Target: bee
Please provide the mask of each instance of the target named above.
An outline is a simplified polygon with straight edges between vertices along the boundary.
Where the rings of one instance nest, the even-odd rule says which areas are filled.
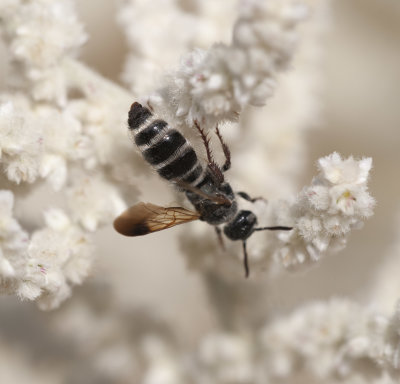
[[[220,242],[223,246],[222,230],[227,238],[234,241],[241,240],[243,248],[245,276],[249,276],[248,254],[246,248],[246,241],[255,231],[272,230],[291,230],[291,227],[285,226],[257,227],[257,216],[249,210],[239,210],[235,196],[239,196],[251,202],[257,201],[244,192],[235,193],[229,183],[225,181],[224,173],[231,168],[231,156],[229,148],[223,139],[217,125],[216,132],[225,157],[225,162],[221,168],[214,160],[210,147],[210,138],[195,120],[194,125],[200,134],[206,150],[208,163],[206,165],[201,163],[193,147],[179,131],[169,126],[167,122],[156,117],[149,109],[136,102],[130,108],[128,120],[128,125],[135,143],[145,159],[162,178],[174,184],[183,192],[194,207],[195,211],[180,207],[164,207],[141,202],[129,208],[114,220],[114,227],[116,231],[125,236],[141,236],[195,220],[202,220],[214,226]]]

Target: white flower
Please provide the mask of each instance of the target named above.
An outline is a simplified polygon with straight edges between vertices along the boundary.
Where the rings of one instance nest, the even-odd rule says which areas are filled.
[[[26,259],[25,253],[28,245],[28,234],[22,229],[17,221],[13,218],[12,213],[14,202],[14,197],[12,192],[7,190],[0,190],[0,292],[9,294],[14,293],[17,284],[21,275],[21,269]]]
[[[55,190],[60,190],[64,185],[66,181],[67,177],[67,167],[65,159],[59,156],[47,154],[42,157],[40,172],[40,176],[44,178],[48,178],[49,181]]]
[[[60,112],[54,108],[43,106],[35,110],[35,116],[37,123],[41,125],[43,132],[43,139],[44,153],[41,160],[40,167],[40,176],[47,179],[55,190],[60,190],[66,182],[68,174],[67,160],[80,160],[86,153],[79,150],[81,143],[88,139],[82,133],[82,124],[68,111]]]
[[[372,158],[365,158],[359,161],[357,161],[351,156],[343,161],[341,157],[338,153],[334,152],[334,153],[319,160],[318,163],[323,178],[330,183],[335,184],[366,184],[372,165]]]
[[[68,204],[74,220],[81,223],[84,228],[89,231],[94,231],[102,224],[110,223],[115,217],[123,211],[126,207],[115,186],[100,177],[94,175],[91,177],[80,174],[75,176],[75,181],[72,187],[68,188],[67,192],[68,198]]]
[[[178,120],[192,126],[195,119],[210,128],[224,120],[235,120],[245,104],[263,105],[268,97],[272,95],[275,85],[275,79],[278,72],[285,69],[293,54],[296,37],[294,30],[298,21],[304,16],[304,12],[297,12],[298,8],[287,2],[271,1],[267,3],[258,0],[257,2],[247,2],[241,10],[241,15],[235,25],[233,33],[233,41],[231,45],[217,44],[207,51],[195,51],[184,58],[179,69],[167,79],[166,85],[158,92],[164,99],[163,101],[170,111],[174,111]]]
[[[118,13],[118,21],[124,28],[128,44],[131,49],[126,61],[123,73],[123,78],[130,86],[135,94],[142,95],[148,94],[154,87],[154,83],[161,75],[164,70],[174,64],[183,50],[191,46],[198,33],[198,29],[201,23],[198,17],[194,17],[190,12],[185,12],[175,0],[154,0],[150,2],[145,0],[125,1]]]
[[[28,257],[18,293],[23,298],[32,300],[37,298],[42,309],[52,309],[56,307],[70,295],[72,285],[81,283],[88,274],[92,261],[92,247],[88,236],[78,227],[73,225],[61,210],[52,210],[45,213],[46,228],[33,233],[27,252]]]
[[[23,182],[27,182],[31,183],[35,181],[38,175],[41,156],[43,148],[43,139],[41,130],[33,128],[32,124],[22,112],[16,111],[12,103],[8,102],[0,105],[0,157],[2,165],[7,175],[8,179],[18,183]]]
[[[387,336],[392,328],[393,320],[391,324],[386,317],[375,314],[347,300],[333,299],[326,303],[317,302],[306,305],[296,311],[287,318],[281,318],[266,326],[260,335],[263,349],[263,359],[270,377],[286,378],[298,370],[307,370],[321,379],[338,376],[342,378],[349,378],[363,376],[367,383],[385,371],[391,372],[394,378],[399,376],[399,367],[395,365],[393,359],[396,355],[395,348],[390,348],[388,342],[398,346],[398,335],[390,338]]]
[[[0,148],[1,159],[8,178],[15,182],[34,182],[40,176],[47,179],[56,191],[62,188],[67,180],[68,173],[67,160],[75,161],[83,159],[91,153],[87,148],[90,139],[82,133],[82,124],[68,111],[61,112],[54,107],[42,106],[34,108],[29,105],[22,105],[15,96],[15,106],[10,102],[0,105],[0,137],[1,141]]]
[[[44,69],[42,68],[38,69],[34,68],[29,69],[27,73],[28,77],[32,80],[32,95],[34,100],[42,101],[55,102],[57,105],[65,107],[67,103],[68,81],[63,65],[61,64],[57,66]]]
[[[67,53],[73,51],[86,40],[86,36],[83,31],[82,25],[78,23],[74,12],[72,3],[68,1],[44,1],[40,2],[30,2],[20,5],[7,21],[8,27],[7,31],[12,41],[11,46],[11,50],[15,57],[25,63],[40,68],[55,66],[62,57]]]
[[[289,234],[289,238],[280,236],[285,245],[285,252],[278,250],[277,255],[285,267],[293,267],[299,265],[299,260],[306,262],[309,257],[310,261],[317,260],[330,249],[334,250],[343,247],[347,235],[351,229],[360,228],[364,219],[372,215],[375,202],[368,192],[367,184],[369,172],[373,161],[369,158],[357,161],[350,157],[343,160],[339,154],[335,153],[319,160],[320,174],[314,178],[310,187],[304,188],[291,208],[292,218],[295,222],[294,230]],[[299,259],[299,251],[305,254]]]

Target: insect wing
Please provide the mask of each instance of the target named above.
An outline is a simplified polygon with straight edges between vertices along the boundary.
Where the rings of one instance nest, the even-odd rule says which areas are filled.
[[[141,202],[129,208],[114,220],[114,227],[116,231],[125,236],[139,236],[158,231],[195,220],[199,219],[200,215],[197,213],[181,207],[163,207],[148,203]]]

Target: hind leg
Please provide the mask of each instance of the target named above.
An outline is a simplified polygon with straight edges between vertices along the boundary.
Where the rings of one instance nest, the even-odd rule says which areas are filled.
[[[222,167],[222,171],[225,172],[230,169],[231,165],[231,155],[230,150],[228,146],[224,141],[217,125],[216,128],[216,133],[217,135],[223,150],[223,152],[225,156],[225,162],[223,166]]]
[[[208,167],[217,182],[220,184],[224,181],[224,177],[222,172],[220,168],[216,162],[214,160],[210,146],[210,139],[203,129],[202,129],[197,121],[194,121],[194,124],[200,135],[204,144],[206,150],[208,163]]]

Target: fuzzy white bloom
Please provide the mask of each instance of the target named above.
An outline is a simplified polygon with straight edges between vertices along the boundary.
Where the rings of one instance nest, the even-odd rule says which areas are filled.
[[[393,380],[398,380],[400,376],[400,368],[398,356],[399,341],[398,326],[398,307],[391,318],[375,313],[347,300],[334,299],[327,303],[314,303],[299,309],[286,319],[280,319],[266,326],[261,334],[265,368],[271,377],[281,378],[288,377],[298,370],[307,370],[313,373],[319,379],[338,377],[342,379],[362,377],[368,382],[373,382],[373,380],[388,373],[392,376]]]
[[[39,68],[51,67],[57,64],[62,57],[67,53],[72,52],[86,40],[86,36],[81,25],[77,20],[73,7],[73,3],[66,1],[41,0],[37,1],[20,2],[12,7],[5,9],[5,31],[13,41],[11,45],[11,51],[17,58],[31,66]]]
[[[18,280],[21,276],[20,266],[27,260],[25,255],[29,239],[28,235],[21,227],[17,221],[13,216],[14,197],[12,191],[0,190],[0,292],[4,294],[10,294],[14,292],[18,284]]]
[[[59,104],[65,104],[67,98],[66,93],[66,81],[64,73],[60,67],[65,56],[73,55],[80,46],[86,41],[87,37],[76,16],[73,3],[67,0],[40,0],[38,1],[15,1],[0,10],[1,28],[3,29],[3,33],[9,42],[9,50],[14,59],[22,64],[24,74],[32,83],[32,95],[39,100],[52,100],[56,99]]]
[[[32,183],[37,177],[39,173],[40,163],[43,146],[43,138],[40,130],[35,130],[23,114],[15,111],[12,102],[0,104],[0,158],[3,170],[7,173],[7,178],[17,183],[24,182]]]
[[[105,135],[98,135],[90,130],[90,121],[79,113],[74,105],[62,111],[49,105],[32,106],[19,95],[1,95],[0,99],[10,99],[0,107],[1,162],[7,178],[14,183],[26,182],[33,183],[40,177],[47,180],[51,189],[58,191],[70,180],[65,196],[69,210],[68,215],[57,211],[46,213],[46,228],[32,232],[30,240],[26,233],[21,230],[26,250],[17,254],[6,244],[2,252],[2,271],[0,278],[5,291],[18,294],[21,298],[35,300],[41,308],[48,309],[57,307],[65,298],[69,297],[72,285],[80,284],[87,275],[93,258],[88,236],[82,227],[87,231],[93,231],[108,223],[126,207],[116,186],[100,174],[94,177],[88,177],[95,167],[102,163],[107,163],[112,159],[103,155],[108,149],[103,146],[98,151],[94,142]],[[9,214],[14,200],[8,198],[4,204],[8,207],[4,214]],[[107,131],[105,142],[109,141],[114,132]],[[114,147],[113,151],[119,151],[122,156],[124,152]],[[101,121],[98,125],[100,130],[105,122]],[[10,222],[8,218],[4,223]]]
[[[125,209],[126,205],[119,195],[114,186],[101,178],[94,176],[90,177],[86,175],[81,175],[77,174],[75,178],[73,186],[67,189],[68,203],[69,207],[73,215],[74,221],[79,222],[87,231],[95,231],[101,225],[108,223],[111,218],[115,217]]]
[[[30,300],[37,299],[39,306],[43,309],[52,309],[56,307],[70,295],[71,285],[82,283],[83,279],[88,275],[93,258],[91,240],[80,228],[72,224],[69,218],[61,210],[56,209],[45,212],[46,228],[34,232],[27,250],[27,260],[21,283],[18,289],[18,294],[21,298]]]
[[[278,85],[265,108],[252,108],[241,115],[238,126],[232,125],[220,127],[232,151],[232,166],[228,176],[237,189],[245,191],[254,196],[262,196],[268,199],[286,199],[296,194],[299,188],[300,175],[309,167],[308,144],[308,135],[310,131],[318,129],[321,112],[321,103],[319,95],[323,92],[324,80],[321,71],[321,62],[324,53],[323,47],[329,25],[329,14],[326,8],[327,4],[321,1],[314,4],[309,4],[310,17],[299,25],[298,33],[299,39],[294,57],[289,70],[280,74],[277,78]]]
[[[240,15],[234,27],[232,45],[216,44],[207,51],[198,49],[183,57],[180,68],[170,76],[165,87],[159,90],[157,99],[154,95],[153,100],[160,101],[159,97],[170,111],[174,111],[177,120],[191,126],[195,120],[210,128],[224,120],[236,120],[243,107],[248,104],[258,106],[264,105],[267,98],[271,96],[276,84],[276,76],[278,72],[286,69],[294,50],[296,39],[295,29],[299,21],[306,17],[306,7],[290,1],[242,1]]]
[[[31,239],[12,216],[14,197],[10,191],[0,190],[0,289],[1,293],[18,294],[22,299],[37,300],[40,307],[44,309],[51,309],[56,307],[66,298],[70,295],[71,286],[82,283],[83,279],[88,275],[93,259],[91,242],[86,234],[78,227],[72,224],[69,218],[60,210],[55,209],[47,211],[45,215],[46,228],[33,232]]]
[[[71,294],[71,287],[82,282],[88,275],[93,258],[93,251],[88,234],[111,222],[115,216],[126,207],[121,197],[122,192],[116,180],[126,179],[132,184],[132,170],[116,172],[120,160],[132,164],[132,148],[125,132],[126,111],[132,99],[129,93],[102,78],[70,58],[87,38],[76,16],[72,0],[41,0],[37,1],[16,1],[0,7],[0,27],[11,58],[16,64],[5,85],[12,84],[11,91],[0,93],[0,154],[1,170],[7,180],[7,187],[17,192],[9,198],[10,192],[3,196],[5,209],[1,216],[4,227],[4,241],[1,245],[1,270],[0,277],[2,292],[19,295],[23,299],[35,300],[42,309],[53,309]],[[36,190],[43,178],[48,182],[42,188],[47,188],[48,204],[45,215],[46,225],[41,228],[39,217],[29,235],[20,228],[17,221],[10,216],[15,195],[16,206],[25,197],[18,191],[17,184],[31,183],[31,191]],[[24,249],[11,245],[19,239],[24,239]],[[64,210],[53,208],[55,204],[61,204]],[[75,92],[71,99],[70,90]]]
[[[132,52],[128,56],[123,77],[126,82],[130,84],[135,94],[147,94],[154,87],[154,83],[166,65],[174,63],[180,52],[190,44],[196,34],[197,19],[188,13],[181,11],[175,0],[161,0],[149,2],[145,0],[139,1],[129,1],[120,9],[118,17],[119,21],[125,29],[125,33]],[[170,49],[173,45],[176,49]]]
[[[0,95],[0,101],[7,98],[11,100],[0,105],[0,134],[1,140],[0,149],[2,165],[8,179],[17,183],[24,182],[34,183],[39,176],[46,179],[55,190],[59,190],[64,186],[68,176],[67,161],[79,161],[87,156],[83,143],[87,143],[89,139],[82,131],[82,124],[67,110],[61,112],[55,107],[43,105],[35,107],[23,101],[21,95]]]
[[[232,0],[226,0],[222,2],[216,2],[212,0],[205,0],[185,5],[175,0],[154,0],[150,2],[145,0],[129,0],[124,2],[118,11],[118,21],[123,26],[130,50],[125,63],[125,67],[122,75],[123,79],[137,95],[146,95],[150,93],[165,71],[173,67],[182,54],[194,46],[207,47],[217,40],[223,41],[226,33],[230,30],[234,18],[236,1]]]
[[[372,158],[365,158],[357,161],[352,157],[343,160],[339,154],[334,153],[319,160],[318,165],[320,172],[313,180],[311,186],[304,188],[298,197],[295,203],[290,206],[291,221],[294,226],[294,231],[278,234],[284,245],[276,254],[285,268],[295,268],[306,263],[316,261],[329,250],[339,250],[345,245],[346,237],[350,230],[361,228],[364,220],[372,215],[375,202],[368,192],[367,182],[372,163]]]

